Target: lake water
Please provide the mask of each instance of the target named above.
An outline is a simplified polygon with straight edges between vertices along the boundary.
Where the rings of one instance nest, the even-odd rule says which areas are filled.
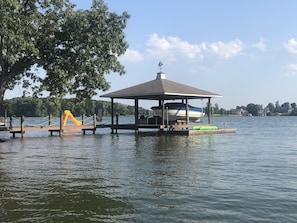
[[[228,134],[188,136],[160,135],[154,132],[135,134],[131,131],[119,131],[119,134],[110,134],[110,130],[98,130],[95,135],[67,135],[63,137],[49,137],[47,133],[41,137],[26,132],[24,139],[10,139],[0,144],[0,222],[167,222],[297,222],[297,117],[214,117],[214,123],[220,127],[237,128],[236,134]],[[0,138],[10,138],[5,134],[0,132]]]

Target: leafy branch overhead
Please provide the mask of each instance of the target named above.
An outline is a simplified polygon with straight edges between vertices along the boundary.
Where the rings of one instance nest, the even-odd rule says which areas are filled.
[[[44,91],[48,91],[51,96],[60,98],[68,94],[74,95],[78,98],[90,98],[95,95],[97,90],[107,90],[110,86],[103,75],[113,72],[119,73],[121,75],[125,73],[124,66],[118,61],[118,57],[124,54],[128,47],[128,43],[125,40],[125,35],[123,31],[126,27],[129,15],[126,11],[119,15],[113,12],[109,12],[106,4],[101,0],[94,0],[92,6],[89,10],[75,10],[74,5],[67,0],[46,0],[12,1],[0,0],[1,9],[0,24],[0,31],[5,34],[1,35],[0,80],[0,100],[3,101],[5,91],[12,88],[21,81],[25,87],[31,87],[36,95]],[[45,76],[40,76],[32,67],[42,68],[45,72]]]

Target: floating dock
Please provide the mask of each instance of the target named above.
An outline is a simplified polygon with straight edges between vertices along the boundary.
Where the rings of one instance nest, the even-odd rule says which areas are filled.
[[[170,134],[183,135],[188,135],[186,136],[195,135],[199,135],[216,134],[223,134],[232,133],[236,133],[236,129],[218,129],[214,130],[181,130],[169,132]]]
[[[215,126],[208,124],[173,124],[169,125],[151,124],[116,124],[114,125],[97,125],[97,128],[111,128],[111,133],[118,133],[118,130],[133,130],[137,132],[141,130],[142,129],[153,129],[160,130],[158,131],[165,134],[180,135],[196,135],[215,134],[219,134],[236,133],[236,129],[218,128]]]

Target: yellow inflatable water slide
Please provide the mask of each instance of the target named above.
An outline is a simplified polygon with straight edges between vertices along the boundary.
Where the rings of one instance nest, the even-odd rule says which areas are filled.
[[[82,122],[77,120],[70,111],[71,110],[64,110],[63,117],[63,126],[65,126],[68,118],[72,121],[75,125],[80,126],[82,125]]]

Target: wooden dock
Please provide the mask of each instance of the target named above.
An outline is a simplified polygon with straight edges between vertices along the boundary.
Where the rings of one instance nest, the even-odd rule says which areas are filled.
[[[52,137],[53,136],[55,132],[61,136],[63,134],[71,134],[77,132],[82,131],[83,134],[86,134],[86,132],[91,131],[94,135],[97,128],[92,125],[85,125],[79,126],[70,125],[66,126],[63,126],[63,128],[61,130],[59,126],[27,126],[22,128],[20,127],[14,127],[9,130],[9,131],[13,136],[14,139],[16,136],[16,134],[20,134],[23,138],[26,131],[48,131]]]
[[[112,133],[118,133],[118,130],[132,130],[137,131],[140,129],[156,129],[163,133],[167,134],[178,135],[196,135],[215,134],[219,134],[236,133],[236,129],[231,129],[221,128],[209,130],[193,130],[193,126],[211,126],[208,124],[177,124],[171,125],[149,124],[117,124],[115,125],[97,125],[97,128],[111,128]]]
[[[72,134],[76,132],[82,131],[84,135],[85,133],[91,130],[93,134],[95,134],[96,128],[96,115],[93,116],[93,123],[92,125],[88,124],[84,124],[84,116],[83,114],[82,122],[79,122],[79,125],[66,125],[66,123],[65,118],[63,122],[63,117],[61,114],[59,125],[51,125],[51,116],[49,116],[48,125],[38,126],[40,125],[34,126],[25,126],[24,116],[21,117],[20,122],[20,126],[16,127],[12,127],[12,119],[11,117],[9,131],[13,136],[14,139],[16,136],[16,134],[20,134],[22,138],[23,138],[26,131],[48,131],[52,137],[54,133],[58,133],[60,137],[63,134]]]
[[[95,128],[93,125],[73,126],[74,125],[64,126],[61,130],[59,126],[32,126],[24,127],[23,131],[20,127],[14,127],[8,131],[12,134],[14,139],[18,133],[24,138],[25,131],[48,131],[52,137],[55,133],[60,136],[64,134],[73,134],[80,131],[84,134],[91,131],[94,135],[97,128],[110,128],[116,132],[114,133],[118,133],[118,130],[128,130],[151,129],[157,129],[164,133],[175,135],[195,135],[216,134],[220,134],[235,133],[237,129],[225,129],[203,130],[193,130],[189,128],[185,128],[175,129],[166,128],[161,125],[144,125],[124,124],[116,126],[106,125],[97,125]]]
[[[19,133],[23,139],[26,131],[48,131],[51,137],[56,133],[60,136],[68,134],[74,134],[78,132],[82,132],[84,134],[91,131],[94,135],[97,128],[110,128],[112,133],[118,133],[118,130],[131,130],[137,132],[141,129],[155,129],[162,133],[166,133],[174,135],[197,135],[214,134],[218,134],[235,133],[237,129],[232,129],[218,128],[214,126],[210,124],[201,124],[193,123],[189,124],[181,123],[173,123],[164,125],[155,123],[155,124],[144,123],[140,122],[137,124],[119,124],[117,118],[117,122],[113,125],[109,124],[96,124],[96,115],[93,119],[93,124],[85,124],[81,121],[80,125],[63,125],[62,118],[60,120],[60,124],[56,125],[50,125],[51,123],[49,120],[48,125],[40,126],[24,126],[24,117],[21,117],[21,122],[20,126],[16,127],[12,127],[12,124],[9,128],[9,131],[12,135],[14,139]],[[207,127],[215,127],[214,129],[207,129]]]
[[[214,130],[182,130],[170,131],[169,134],[182,135],[188,135],[186,136],[194,135],[198,135],[219,134],[236,133],[236,129],[218,129]]]

